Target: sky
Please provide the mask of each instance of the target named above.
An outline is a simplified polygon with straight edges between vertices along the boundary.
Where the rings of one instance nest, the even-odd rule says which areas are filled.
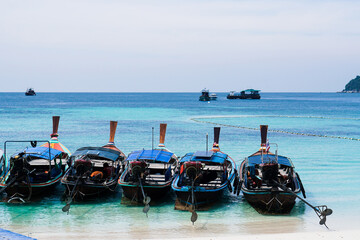
[[[340,0],[162,0],[88,0],[34,1],[0,0],[0,92],[24,92],[29,86],[40,92],[197,92],[205,87],[214,92],[225,92],[250,88],[260,89],[265,92],[332,92],[342,90],[347,82],[360,74],[360,1]]]

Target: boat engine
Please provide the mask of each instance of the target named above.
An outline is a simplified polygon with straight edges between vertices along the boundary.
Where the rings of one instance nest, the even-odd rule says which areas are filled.
[[[10,176],[7,182],[10,182],[15,176],[15,178],[19,178],[23,176],[27,175],[28,171],[27,170],[28,164],[23,155],[25,154],[23,153],[19,153],[19,154],[13,157],[11,157],[10,162],[11,166],[12,166],[10,174]]]
[[[185,162],[184,165],[185,170],[186,174],[190,179],[194,180],[200,172],[200,171],[202,167],[202,163],[200,162]]]
[[[91,172],[91,170],[92,164],[90,160],[81,159],[77,159],[76,161],[75,159],[74,168],[76,169],[76,173],[79,177],[80,176],[87,172]]]
[[[266,164],[261,165],[262,177],[263,181],[268,185],[272,185],[272,180],[273,180],[277,181],[279,169],[278,171],[278,164],[276,163],[268,163]]]
[[[145,172],[146,164],[145,162],[141,161],[131,161],[130,164],[130,174],[134,177],[139,178],[137,177],[141,176],[141,174]]]

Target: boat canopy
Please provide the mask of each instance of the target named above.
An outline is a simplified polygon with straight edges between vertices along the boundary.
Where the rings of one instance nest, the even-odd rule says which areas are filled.
[[[26,148],[23,152],[28,156],[39,159],[52,160],[61,155],[63,153],[60,151],[55,149],[44,147],[36,147],[34,148]],[[19,152],[13,155],[13,156],[17,155],[22,152]]]
[[[212,163],[216,163],[223,164],[226,160],[228,156],[228,155],[221,152],[207,151],[198,151],[194,153],[188,153],[183,157],[182,158],[180,162],[195,161],[207,162]]]
[[[155,149],[153,150],[143,150],[135,151],[130,153],[127,159],[128,161],[135,160],[152,160],[167,163],[169,162],[174,154],[174,153],[159,149]]]
[[[251,166],[252,166],[263,163],[267,163],[276,161],[276,156],[272,154],[263,154],[261,157],[261,153],[260,155],[256,155],[248,157],[248,165]],[[285,165],[285,166],[294,167],[290,159],[286,157],[278,155],[278,164]],[[263,157],[263,161],[262,163],[262,159]]]
[[[249,92],[259,92],[262,90],[249,89],[244,90],[242,91]]]
[[[77,156],[83,156],[87,155],[94,158],[106,159],[107,160],[116,161],[119,157],[121,154],[121,152],[114,150],[106,148],[100,147],[84,147],[75,151],[72,155],[72,157]]]

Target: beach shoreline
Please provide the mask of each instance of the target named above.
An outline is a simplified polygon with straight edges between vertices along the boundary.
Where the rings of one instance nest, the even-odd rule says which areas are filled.
[[[347,239],[354,239],[360,234],[360,230],[347,230],[343,231],[327,230],[328,231],[308,232],[285,233],[247,234],[219,234],[221,235],[214,234],[207,236],[189,236],[183,237],[176,234],[176,236],[172,235],[168,235],[159,237],[160,233],[155,234],[158,236],[149,237],[149,236],[144,237],[141,233],[128,236],[119,235],[115,232],[109,232],[93,234],[89,234],[85,232],[81,233],[72,234],[60,233],[42,233],[32,234],[31,237],[41,240],[44,239],[54,239],[52,240],[61,239],[106,239],[104,238],[113,239],[187,239],[202,240],[211,239],[216,240],[235,239],[258,240],[286,240],[291,239],[295,240],[306,239],[324,239],[328,240]]]

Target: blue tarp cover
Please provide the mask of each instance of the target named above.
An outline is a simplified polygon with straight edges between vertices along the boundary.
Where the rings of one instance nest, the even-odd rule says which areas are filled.
[[[253,165],[260,164],[262,163],[261,156],[262,155],[254,155],[256,156],[252,156],[248,157],[248,161],[249,165]],[[286,166],[293,167],[293,165],[290,159],[286,157],[278,155],[278,164],[284,165]],[[276,156],[271,154],[265,154],[264,153],[263,158],[264,163],[273,162],[275,161]]]
[[[211,154],[211,157],[207,157],[208,155],[207,156],[205,157],[201,156],[203,154],[199,154],[199,152],[192,153],[188,153],[183,157],[182,158],[180,162],[193,161],[210,162],[222,164],[224,163],[228,156],[229,155],[220,152],[216,152],[209,151],[207,152]]]
[[[0,239],[9,240],[7,239],[16,240],[35,240],[37,239],[29,237],[16,233],[0,228]]]
[[[75,151],[72,155],[72,157],[76,156],[89,155],[93,155],[103,159],[111,160],[112,161],[116,161],[119,157],[121,153],[121,152],[114,150],[106,148],[100,147],[84,147]]]
[[[42,158],[40,159],[52,160],[62,154],[62,152],[58,150],[51,148],[50,149],[50,159],[49,158],[49,148],[45,147],[37,147],[33,148],[28,148],[23,151],[25,154],[26,152],[26,156],[30,156],[34,158]],[[19,154],[18,152],[17,154],[13,154],[15,155]]]
[[[128,157],[127,160],[152,160],[161,162],[168,163],[174,154],[174,153],[163,150],[159,150],[155,149],[156,150],[142,150],[131,152]]]

